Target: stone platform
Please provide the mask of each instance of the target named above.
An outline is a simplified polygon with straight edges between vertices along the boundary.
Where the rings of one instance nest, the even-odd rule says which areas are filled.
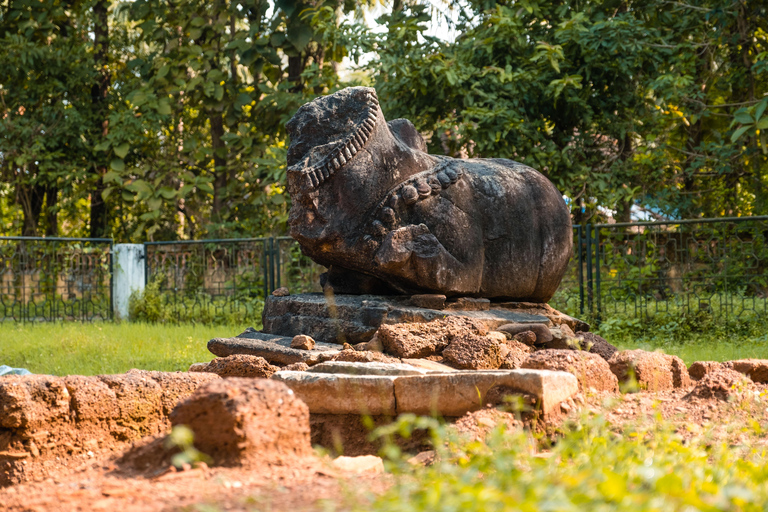
[[[422,323],[450,316],[466,317],[479,321],[489,330],[494,330],[503,325],[512,324],[542,324],[549,327],[556,327],[564,323],[576,332],[589,330],[588,324],[557,311],[546,304],[521,302],[492,302],[487,299],[465,298],[449,301],[441,295],[388,296],[366,295],[326,295],[319,293],[267,297],[263,313],[263,333],[288,337],[302,334],[310,336],[318,342],[332,344],[348,343],[353,344],[369,341],[382,324]]]
[[[522,369],[510,370],[441,372],[422,370],[406,365],[392,365],[357,363],[322,363],[305,372],[279,371],[271,377],[285,384],[308,405],[312,414],[351,414],[392,417],[405,413],[454,417],[483,408],[488,400],[498,399],[506,395],[523,394],[531,396],[545,418],[558,413],[560,404],[578,393],[578,381],[570,372]]]

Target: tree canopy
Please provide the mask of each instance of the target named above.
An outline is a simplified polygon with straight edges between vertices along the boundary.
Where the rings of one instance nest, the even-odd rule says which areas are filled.
[[[615,210],[618,219],[628,219],[630,207],[637,203],[673,217],[768,214],[768,7],[764,1],[568,0],[470,0],[439,5],[458,10],[457,39],[448,42],[426,35],[434,5],[395,0],[378,20],[387,30],[369,31],[358,14],[371,5],[341,0],[137,0],[125,3],[108,0],[0,0],[0,211],[5,235],[107,236],[130,241],[284,234],[288,199],[285,189],[286,122],[303,102],[348,85],[375,85],[387,118],[408,117],[427,138],[431,152],[466,157],[499,157],[516,159],[542,171],[570,198],[576,223],[598,215],[598,205]],[[340,65],[346,56],[355,64],[365,54],[371,56],[360,72],[340,77]]]

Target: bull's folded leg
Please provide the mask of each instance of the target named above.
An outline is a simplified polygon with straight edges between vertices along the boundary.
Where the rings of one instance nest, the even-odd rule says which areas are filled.
[[[379,269],[389,274],[411,282],[417,282],[426,290],[438,290],[449,295],[471,295],[479,292],[482,278],[483,266],[482,245],[478,243],[478,252],[467,262],[460,261],[450,254],[435,236],[431,233],[425,224],[405,226],[389,233],[375,255],[375,263]]]

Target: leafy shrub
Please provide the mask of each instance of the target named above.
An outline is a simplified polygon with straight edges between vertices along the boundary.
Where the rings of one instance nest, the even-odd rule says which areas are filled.
[[[395,452],[387,464],[395,476],[395,484],[371,504],[364,507],[366,511],[450,511],[541,510],[564,511],[595,510],[607,511],[684,510],[763,510],[768,500],[768,488],[764,484],[768,474],[763,454],[752,448],[735,449],[725,444],[714,444],[706,439],[685,442],[660,416],[642,426],[629,427],[616,433],[602,416],[586,417],[569,426],[565,433],[551,445],[548,440],[524,431],[507,431],[501,427],[494,429],[484,441],[463,440],[441,428],[434,429],[436,460],[429,468],[413,467]]]

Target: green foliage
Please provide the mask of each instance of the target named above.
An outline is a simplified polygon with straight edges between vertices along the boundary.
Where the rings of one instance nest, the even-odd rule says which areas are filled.
[[[271,2],[264,0],[181,1],[148,0],[124,3],[105,1],[68,3],[13,0],[0,8],[0,163],[5,189],[0,189],[1,213],[8,221],[5,234],[57,233],[62,226],[69,235],[85,235],[97,204],[105,200],[109,234],[127,241],[284,232],[288,202],[285,192],[285,123],[300,104],[339,85],[336,64],[349,54],[350,39],[338,38],[325,27],[336,27],[344,13],[356,8],[355,3]]]
[[[633,201],[662,208],[671,214],[686,217],[766,213],[764,195],[768,165],[759,129],[765,123],[766,61],[768,54],[768,29],[765,4],[759,2],[723,4],[718,2],[670,3],[663,0],[638,3],[604,1],[560,2],[491,0],[462,3],[456,42],[443,42],[425,35],[429,16],[424,6],[416,4],[380,18],[391,30],[373,39],[380,58],[373,65],[382,102],[390,117],[408,117],[429,137],[431,150],[457,155],[511,158],[540,169],[567,195],[582,202],[590,217],[598,205],[615,208],[624,220]],[[749,173],[752,182],[741,179]]]
[[[133,291],[129,299],[129,316],[132,321],[154,323],[185,323],[209,325],[231,325],[248,323],[260,327],[261,312],[264,305],[263,297],[249,293],[252,287],[245,285],[227,296],[212,296],[202,291],[188,290],[191,292],[180,297],[174,290],[162,290],[163,276],[149,283],[142,292]]]
[[[403,458],[392,457],[388,466],[395,474],[394,484],[370,504],[360,505],[358,510],[387,511],[602,510],[763,510],[768,497],[764,481],[766,477],[765,456],[760,448],[751,448],[749,442],[739,448],[705,438],[685,442],[660,415],[644,424],[626,427],[617,432],[602,416],[584,416],[576,423],[569,424],[552,445],[523,430],[509,431],[497,426],[484,440],[465,440],[442,428],[435,431],[435,463],[426,468],[410,466]],[[754,442],[763,442],[764,434],[757,424],[758,430],[748,429]]]
[[[190,428],[185,425],[175,425],[172,429],[165,442],[165,447],[169,449],[179,449],[179,453],[174,454],[171,460],[171,464],[179,470],[186,465],[193,465],[200,462],[210,462],[211,458],[194,447],[194,433]]]

